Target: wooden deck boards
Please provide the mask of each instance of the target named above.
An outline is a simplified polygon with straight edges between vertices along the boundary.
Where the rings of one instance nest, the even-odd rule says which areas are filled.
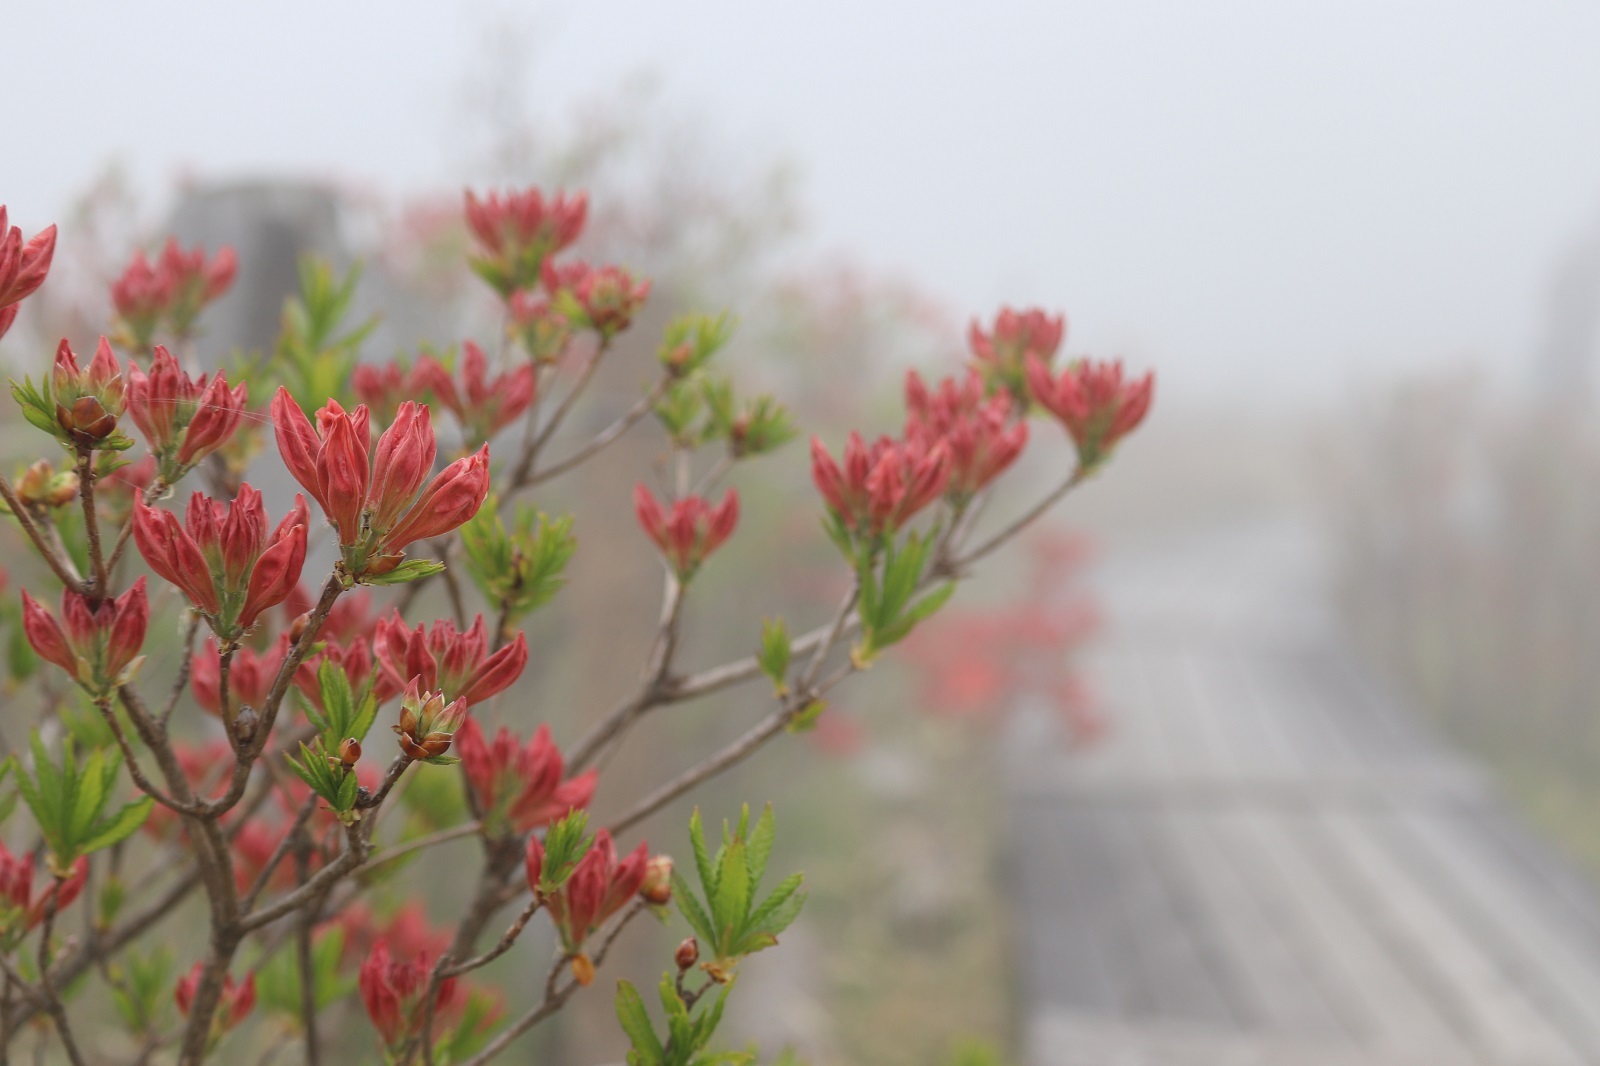
[[[1294,530],[1229,531],[1109,566],[1100,588],[1113,627],[1092,655],[1091,677],[1114,729],[1102,745],[1078,755],[1043,754],[1040,744],[1019,745],[1013,763],[1012,828],[1020,973],[1030,1066],[1573,1066],[1600,1063],[1600,898],[1590,880],[1524,827],[1475,768],[1360,673],[1314,608],[1316,556]]]

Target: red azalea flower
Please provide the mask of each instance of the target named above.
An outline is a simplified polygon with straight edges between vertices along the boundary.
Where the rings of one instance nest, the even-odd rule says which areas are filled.
[[[1034,399],[1062,423],[1075,443],[1081,466],[1089,470],[1108,457],[1118,441],[1138,426],[1147,413],[1153,396],[1154,374],[1149,372],[1135,380],[1125,380],[1121,361],[1075,360],[1057,379],[1042,360],[1030,356],[1026,370],[1028,386]]]
[[[119,319],[136,345],[144,349],[164,320],[179,337],[188,335],[195,320],[206,305],[218,298],[230,287],[237,273],[237,256],[231,248],[223,247],[209,262],[202,246],[185,252],[174,238],[169,238],[155,262],[151,262],[142,251],[136,252],[125,271],[112,286],[112,301]]]
[[[817,437],[812,439],[812,479],[827,504],[845,528],[853,533],[875,537],[891,534],[943,494],[948,483],[951,468],[949,448],[941,441],[929,446],[917,439],[898,442],[883,436],[868,449],[859,434],[852,431],[845,447],[842,470]]]
[[[253,1009],[256,999],[255,977],[251,972],[242,983],[236,985],[230,973],[224,976],[221,998],[212,1021],[211,1043],[215,1042],[224,1034],[239,1024]],[[189,1015],[205,966],[205,962],[197,962],[191,971],[176,984],[175,1000],[181,1014],[185,1017]]]
[[[103,697],[128,680],[137,669],[148,622],[148,604],[145,579],[141,577],[120,597],[93,605],[87,597],[64,589],[61,602],[62,625],[24,590],[22,620],[25,637],[39,657],[62,668],[91,694]]]
[[[287,635],[283,635],[267,649],[259,653],[250,648],[241,646],[234,653],[230,667],[229,694],[231,707],[235,709],[245,706],[259,709],[264,706],[289,645]],[[215,638],[208,638],[202,649],[191,658],[190,676],[192,692],[197,704],[207,713],[215,717],[221,717],[220,654]]]
[[[490,744],[474,720],[467,719],[456,734],[455,745],[468,784],[486,823],[519,835],[547,825],[575,809],[586,808],[593,797],[597,774],[593,769],[563,781],[564,762],[545,725],[541,725],[525,747],[510,730],[502,726]]]
[[[428,355],[419,360],[414,376],[414,385],[430,392],[436,401],[455,416],[473,442],[487,442],[501,429],[518,419],[535,400],[536,380],[533,364],[525,362],[492,378],[488,377],[488,360],[482,349],[471,340],[464,343],[460,388],[440,362]]]
[[[52,262],[56,239],[56,225],[51,225],[24,243],[20,227],[9,226],[6,205],[0,205],[0,337],[4,336],[14,322],[21,301],[35,292],[44,282]]]
[[[441,691],[447,701],[465,700],[469,705],[486,701],[511,686],[521,674],[529,657],[525,637],[520,631],[513,641],[491,654],[481,613],[466,632],[458,633],[452,620],[436,620],[430,630],[421,624],[409,630],[397,612],[378,622],[373,639],[374,652],[388,684],[396,691],[406,686],[406,679],[416,679],[423,692]]]
[[[19,939],[41,923],[52,902],[58,912],[71,905],[81,893],[87,877],[87,859],[80,857],[73,865],[68,877],[58,882],[52,878],[49,887],[39,894],[34,893],[35,861],[31,853],[16,857],[0,842],[0,943],[11,951]]]
[[[294,507],[269,537],[267,531],[267,518],[260,493],[246,482],[230,504],[221,504],[196,491],[191,497],[182,526],[170,512],[135,501],[133,524],[134,540],[145,560],[157,574],[179,588],[223,640],[235,640],[253,625],[261,612],[284,601],[296,587],[305,558],[308,514],[304,498],[297,494]]]
[[[363,1004],[386,1049],[392,1052],[422,1033],[428,989],[435,958],[426,953],[413,956],[403,962],[392,959],[389,944],[380,940],[373,948],[360,969],[358,984]],[[440,983],[432,1006],[436,1014],[447,1014],[457,1005],[459,986],[455,978],[447,978]]]
[[[649,856],[647,844],[643,842],[619,862],[612,838],[607,830],[601,829],[590,848],[558,891],[548,898],[546,905],[568,951],[577,951],[587,938],[636,895],[645,881]],[[530,837],[527,848],[526,871],[530,889],[537,892],[543,864],[543,849],[537,837]]]
[[[636,485],[634,493],[635,513],[640,527],[660,549],[680,581],[686,581],[712,553],[724,543],[736,527],[739,515],[739,499],[736,490],[729,489],[720,505],[713,508],[700,496],[689,496],[673,502],[670,511],[664,514],[660,504],[643,483]]]
[[[907,374],[906,390],[907,416],[904,436],[928,451],[942,441],[950,454],[950,473],[946,492],[959,500],[968,499],[1016,461],[1026,444],[1028,433],[1026,422],[1011,422],[1013,400],[1007,391],[986,398],[981,376],[974,370],[960,383],[954,378],[944,378],[931,393],[919,375],[914,370]]]
[[[369,414],[364,404],[348,414],[333,400],[318,411],[316,429],[286,390],[280,387],[271,407],[280,453],[291,473],[322,508],[339,533],[347,562],[356,572],[383,573],[399,563],[408,544],[447,533],[472,518],[486,497],[489,488],[488,447],[455,462],[429,480],[437,448],[428,408],[409,401],[400,404],[394,423],[381,435],[370,458]]]
[[[161,475],[170,485],[208,455],[225,445],[238,427],[247,399],[247,388],[243,383],[231,391],[220,371],[208,386],[206,374],[191,380],[164,346],[156,345],[148,376],[134,364],[129,367],[126,392],[128,411],[160,462]]]
[[[1059,314],[1053,317],[1039,309],[1015,310],[1003,307],[997,315],[992,329],[985,332],[974,319],[969,328],[969,346],[975,358],[974,366],[990,386],[1007,389],[1018,401],[1027,401],[1025,366],[1028,358],[1037,358],[1048,365],[1053,361],[1065,335],[1065,317]]]
[[[537,187],[502,193],[492,192],[481,199],[470,190],[465,193],[467,222],[484,255],[471,258],[472,268],[505,298],[518,289],[530,288],[539,281],[540,269],[547,257],[571,245],[581,232],[587,217],[587,195],[559,192],[549,198]]]
[[[651,287],[650,280],[637,280],[624,268],[613,266],[594,268],[581,261],[558,266],[553,261],[545,261],[542,280],[546,291],[553,296],[560,291],[566,291],[582,310],[585,323],[607,340],[625,330],[648,298]]]

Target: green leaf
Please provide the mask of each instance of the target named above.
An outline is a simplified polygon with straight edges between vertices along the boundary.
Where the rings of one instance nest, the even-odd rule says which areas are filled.
[[[680,912],[698,937],[710,948],[714,949],[718,939],[710,918],[693,893],[691,887],[678,871],[672,873],[673,897],[679,908]]]
[[[641,1066],[656,1066],[663,1061],[664,1049],[655,1032],[641,997],[634,986],[626,980],[619,980],[616,998],[616,1012],[620,1025],[630,1041],[635,1052],[639,1053]]]
[[[780,915],[780,910],[792,898],[803,883],[803,874],[796,873],[784,879],[774,890],[751,914],[748,925],[752,929],[761,929],[775,934],[783,931],[793,920],[793,915],[780,925],[770,924],[773,918]],[[801,896],[802,904],[805,896]]]
[[[737,838],[724,848],[719,871],[717,892],[711,902],[713,916],[719,931],[727,935],[737,935],[748,913],[750,904],[750,880],[745,858],[746,847],[743,840]]]
[[[413,559],[403,562],[387,573],[378,575],[362,574],[358,579],[360,583],[375,586],[388,586],[406,583],[435,575],[444,571],[446,565],[436,560]]]
[[[770,803],[765,806],[750,836],[747,847],[746,858],[750,887],[752,893],[758,890],[772,849],[775,835],[775,819]]]
[[[792,655],[792,645],[783,618],[763,620],[758,662],[762,671],[772,682],[779,696],[785,695],[788,690],[786,678]]]
[[[77,847],[81,854],[105,848],[125,840],[143,824],[156,802],[150,797],[145,797],[123,807],[109,822],[103,823],[96,833]]]
[[[705,897],[709,901],[717,890],[717,876],[705,846],[703,826],[699,809],[697,806],[692,813],[689,826],[690,838],[696,865]]]

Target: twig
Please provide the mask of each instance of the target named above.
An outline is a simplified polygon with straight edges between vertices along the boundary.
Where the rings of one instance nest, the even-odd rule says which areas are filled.
[[[39,988],[46,1012],[52,1020],[72,1066],[84,1066],[84,1060],[71,1029],[65,1010],[50,975],[51,960],[49,947],[60,897],[65,878],[57,874],[55,878],[54,888],[46,902],[40,934],[37,956],[38,971],[40,975]]]
[[[540,1004],[520,1017],[475,1055],[460,1066],[485,1066],[518,1038],[561,1009],[581,985],[572,977],[558,988],[556,983],[560,968],[567,960],[565,956],[558,959],[547,980],[545,997]],[[597,969],[601,965],[623,929],[645,908],[644,900],[637,900],[618,920],[603,941],[600,948],[591,958]]]
[[[65,553],[60,553],[46,539],[26,507],[20,500],[7,479],[0,477],[0,496],[52,571],[64,586],[75,593],[83,594],[85,590],[82,578],[77,573]]]
[[[670,379],[661,379],[650,391],[587,443],[571,454],[545,467],[530,471],[520,483],[514,479],[502,495],[508,498],[521,490],[554,478],[577,467],[619,439],[650,412],[670,385]]]
[[[92,588],[85,591],[96,604],[109,596],[108,573],[102,550],[94,488],[93,451],[85,448],[79,455],[79,493],[83,513]]]

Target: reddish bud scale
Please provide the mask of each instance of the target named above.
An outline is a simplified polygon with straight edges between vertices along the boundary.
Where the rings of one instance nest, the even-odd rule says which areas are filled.
[[[0,338],[5,335],[16,318],[21,301],[34,293],[44,282],[52,262],[56,239],[56,228],[53,224],[24,242],[20,227],[9,226],[6,205],[0,205]]]
[[[121,596],[92,607],[89,598],[64,590],[61,602],[62,624],[24,590],[22,621],[25,637],[39,657],[60,667],[97,698],[109,694],[135,670],[148,623],[148,604],[145,579],[141,577]]]
[[[459,699],[447,704],[442,694],[436,691],[424,696],[419,690],[417,677],[408,683],[402,699],[400,720],[393,728],[398,736],[401,750],[411,760],[422,760],[442,756],[450,749],[453,736],[467,717],[466,700]]]
[[[1030,357],[1026,367],[1027,382],[1033,398],[1060,421],[1075,443],[1081,466],[1089,470],[1106,458],[1119,440],[1138,426],[1147,413],[1153,396],[1154,375],[1148,372],[1137,380],[1125,380],[1122,363],[1079,359],[1066,368],[1059,377],[1054,377],[1041,359]]]
[[[687,581],[705,560],[726,541],[736,527],[739,515],[739,500],[736,490],[729,490],[720,505],[713,508],[700,496],[689,496],[674,502],[669,511],[664,513],[660,504],[643,483],[636,485],[634,493],[635,515],[642,530],[658,547],[680,581]]]
[[[541,725],[525,747],[508,728],[501,727],[491,744],[473,719],[466,720],[455,735],[454,746],[478,809],[484,812],[484,819],[492,828],[520,835],[551,824],[574,809],[586,808],[592,799],[597,776],[594,769],[564,781],[564,760],[550,737],[548,725]]]
[[[101,337],[94,356],[86,370],[79,367],[76,355],[65,338],[60,342],[51,374],[51,395],[55,402],[55,417],[63,435],[81,451],[96,447],[116,430],[118,419],[126,408],[125,381],[121,367],[105,337]]]

